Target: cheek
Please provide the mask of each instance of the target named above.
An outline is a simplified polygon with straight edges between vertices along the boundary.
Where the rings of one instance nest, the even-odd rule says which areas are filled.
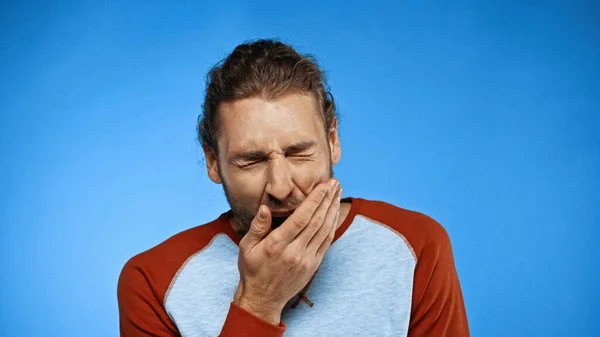
[[[255,172],[249,171],[247,172],[237,172],[233,174],[229,171],[226,177],[229,190],[233,197],[239,200],[253,200],[261,198],[266,185],[265,175],[261,174],[257,171]]]
[[[316,161],[314,162],[307,162],[300,165],[291,165],[292,169],[292,178],[296,186],[301,190],[304,195],[308,195],[316,185],[327,180],[329,171],[326,165],[323,165],[323,162]]]

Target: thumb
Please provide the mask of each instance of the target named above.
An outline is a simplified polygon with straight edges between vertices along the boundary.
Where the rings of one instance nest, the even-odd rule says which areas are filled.
[[[245,240],[247,236],[247,242],[251,247],[255,245],[263,239],[269,232],[271,228],[271,221],[272,223],[271,214],[269,208],[261,204],[257,213],[252,222],[249,230],[244,238]]]

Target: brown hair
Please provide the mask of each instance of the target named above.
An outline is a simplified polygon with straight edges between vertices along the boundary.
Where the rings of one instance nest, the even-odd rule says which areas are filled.
[[[206,92],[202,114],[198,119],[198,136],[203,146],[208,147],[214,154],[218,155],[217,137],[218,123],[218,110],[221,103],[254,96],[259,96],[266,99],[273,99],[285,94],[296,91],[311,93],[315,98],[321,110],[326,132],[330,131],[337,118],[336,106],[333,97],[329,91],[324,73],[320,69],[318,63],[314,57],[300,54],[292,47],[276,40],[259,40],[238,45],[230,55],[210,70],[207,77]]]

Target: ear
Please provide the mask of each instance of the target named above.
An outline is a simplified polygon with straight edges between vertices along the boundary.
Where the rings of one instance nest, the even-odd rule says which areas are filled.
[[[205,157],[208,176],[210,180],[217,184],[222,184],[221,178],[219,173],[218,156],[204,143],[202,147],[204,152]]]
[[[340,160],[342,151],[339,139],[337,118],[334,118],[332,123],[331,128],[328,134],[328,139],[331,151],[331,159],[332,165],[336,165]]]

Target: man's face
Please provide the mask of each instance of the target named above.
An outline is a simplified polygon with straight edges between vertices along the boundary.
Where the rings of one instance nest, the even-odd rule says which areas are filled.
[[[260,205],[265,204],[271,210],[273,217],[273,225],[277,226],[295,210],[316,185],[332,177],[332,166],[338,162],[341,154],[336,123],[330,132],[325,132],[324,122],[314,97],[308,94],[293,93],[268,101],[255,97],[246,98],[221,105],[219,113],[219,158],[215,157],[209,150],[205,149],[209,177],[216,183],[222,183],[235,220],[242,230],[247,230]]]

